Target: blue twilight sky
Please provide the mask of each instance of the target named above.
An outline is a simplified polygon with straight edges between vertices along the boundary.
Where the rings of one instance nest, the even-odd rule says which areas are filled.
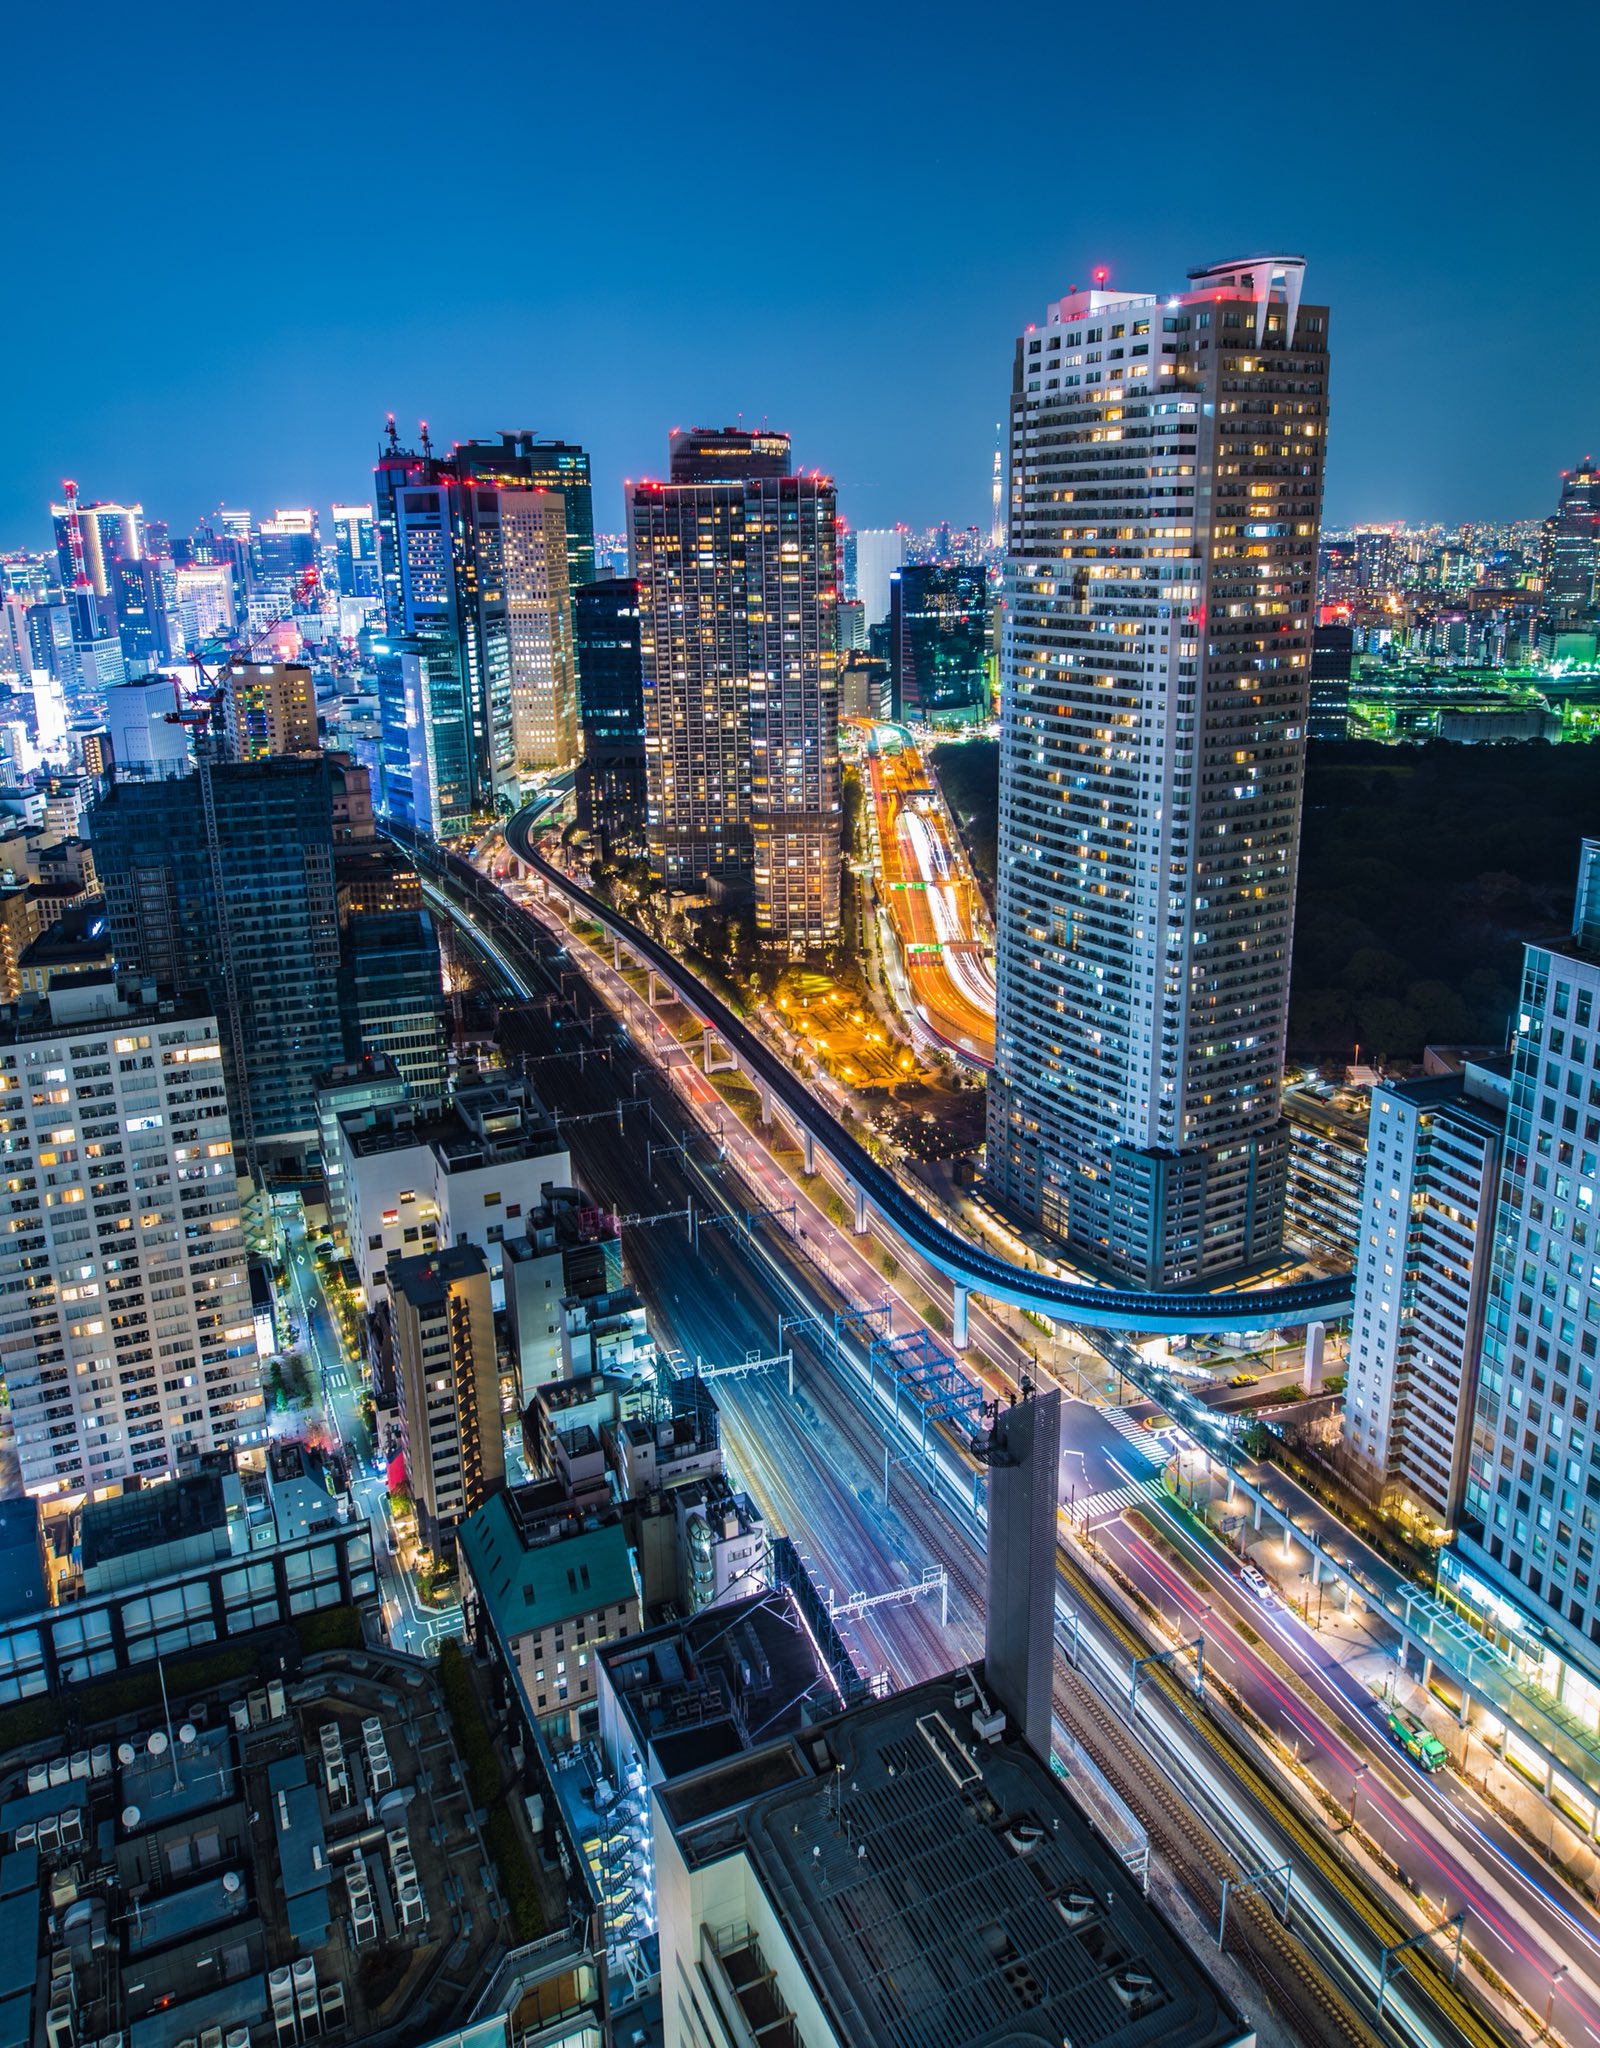
[[[181,531],[220,500],[254,510],[364,496],[385,410],[443,440],[525,426],[584,442],[594,454],[597,524],[618,525],[624,476],[661,473],[671,426],[765,417],[793,433],[798,461],[832,471],[854,524],[987,521],[990,463],[1017,331],[1099,263],[1132,289],[1174,290],[1191,264],[1263,248],[1305,251],[1308,296],[1332,304],[1333,404],[1327,519],[1541,516],[1554,502],[1558,470],[1600,442],[1600,264],[1596,254],[1592,92],[1600,50],[1600,9],[1571,0],[1533,9],[1415,0],[1304,6],[914,5],[882,0],[851,6],[333,0],[309,9],[180,0],[53,7],[16,0],[4,36],[0,200],[9,229],[0,317],[0,546],[48,544],[47,500],[71,474],[88,498],[135,498]]]

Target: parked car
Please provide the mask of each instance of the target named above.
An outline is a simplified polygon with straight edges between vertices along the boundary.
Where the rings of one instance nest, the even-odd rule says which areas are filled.
[[[1240,1576],[1243,1583],[1252,1596],[1265,1605],[1273,1600],[1273,1592],[1269,1582],[1257,1567],[1247,1564],[1241,1570]]]

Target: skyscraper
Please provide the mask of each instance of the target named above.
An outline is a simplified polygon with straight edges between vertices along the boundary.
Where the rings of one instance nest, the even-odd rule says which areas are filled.
[[[89,830],[119,966],[184,991],[203,991],[224,1022],[224,1057],[235,1138],[254,1177],[263,1158],[298,1167],[317,1140],[314,1083],[344,1057],[338,993],[339,948],[333,871],[332,770],[322,758],[281,757],[238,764],[206,758],[192,775],[145,782],[116,782],[89,815]]]
[[[83,581],[103,600],[111,593],[111,566],[118,561],[137,562],[142,556],[142,507],[107,503],[79,504],[76,484],[66,485],[66,503],[51,507],[62,586],[67,589]]]
[[[1089,1260],[1143,1287],[1189,1284],[1275,1257],[1281,1243],[1289,1139],[1280,1108],[1327,405],[1326,310],[1301,304],[1302,260],[1262,256],[1198,270],[1174,299],[1097,289],[1071,292],[1016,343],[1011,414],[1009,555],[1003,648],[996,1066],[988,1103],[988,1174],[999,1195]]]
[[[334,531],[338,584],[341,595],[354,598],[374,598],[382,595],[372,506],[368,504],[334,504],[331,509]]]
[[[576,801],[578,824],[597,836],[607,858],[616,850],[643,850],[646,812],[646,780],[639,587],[631,577],[592,582],[574,592],[574,633],[582,734],[582,758],[577,772]]]
[[[893,571],[890,580],[890,632],[895,700],[900,717],[955,722],[981,719],[987,714],[989,693],[988,640],[990,602],[987,572],[981,567],[918,563]]]
[[[57,978],[46,996],[0,1011],[0,1289],[0,1337],[23,1487],[32,1494],[85,1493],[122,1481],[171,1476],[179,1452],[211,1450],[259,1428],[263,1414],[229,1115],[222,1078],[217,1020],[202,1005],[170,994],[147,1003],[105,971]],[[52,1190],[42,1207],[37,1180]]]
[[[1542,564],[1547,607],[1560,618],[1582,618],[1594,605],[1597,573],[1600,569],[1600,468],[1588,457],[1572,471],[1563,473],[1558,511],[1546,522],[1543,537]]]
[[[840,780],[837,733],[837,541],[834,486],[823,477],[792,475],[786,435],[698,429],[673,433],[669,482],[637,485],[630,501],[630,533],[640,598],[650,858],[657,872],[676,882],[752,886],[757,930],[767,940],[800,949],[834,938],[839,924]]]
[[[1509,1089],[1505,1060],[1468,1061],[1459,1074],[1429,1076],[1374,1088],[1356,1254],[1356,1283],[1343,1428],[1345,1442],[1379,1494],[1406,1501],[1442,1526],[1454,1525],[1464,1489]]]
[[[1570,1706],[1600,1690],[1600,1582],[1596,1578],[1596,1546],[1600,1536],[1600,1440],[1595,1431],[1595,1386],[1600,1367],[1600,918],[1600,840],[1583,842],[1571,940],[1564,944],[1526,946],[1482,1350],[1458,1553],[1447,1560],[1450,1589],[1491,1617],[1496,1633],[1518,1634],[1496,1610],[1495,1595],[1518,1604],[1537,1623],[1540,1682]],[[1584,1684],[1568,1681],[1555,1666],[1557,1650],[1582,1664]]]
[[[1308,736],[1311,740],[1345,740],[1349,735],[1350,697],[1354,639],[1353,629],[1347,625],[1333,623],[1316,626],[1312,649]]]
[[[890,529],[861,529],[855,533],[855,596],[863,605],[866,624],[869,629],[888,619],[890,608],[890,579],[893,572],[905,564],[907,535],[903,526]]]
[[[458,444],[447,457],[435,455],[425,429],[421,454],[400,449],[392,424],[374,476],[387,625],[390,642],[409,641],[426,668],[436,727],[453,741],[457,716],[442,700],[458,688],[470,740],[471,806],[487,810],[499,796],[514,802],[523,775],[573,758],[577,735],[567,560],[573,546],[568,495],[542,491],[534,481],[548,447],[523,434]],[[587,509],[587,478],[569,483],[573,503]],[[454,780],[449,762],[430,778],[442,785]]]

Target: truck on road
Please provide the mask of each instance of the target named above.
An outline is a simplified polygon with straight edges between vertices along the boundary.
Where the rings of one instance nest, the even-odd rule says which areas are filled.
[[[1445,1745],[1425,1729],[1417,1719],[1396,1705],[1390,1705],[1385,1713],[1391,1738],[1426,1771],[1433,1772],[1443,1767],[1449,1760]]]

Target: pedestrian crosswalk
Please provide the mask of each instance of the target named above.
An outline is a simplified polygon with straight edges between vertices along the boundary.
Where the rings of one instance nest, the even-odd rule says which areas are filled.
[[[1124,1440],[1146,1465],[1157,1467],[1165,1466],[1171,1450],[1155,1432],[1145,1429],[1141,1423],[1116,1408],[1104,1408],[1099,1411],[1102,1417]]]
[[[1118,1518],[1129,1508],[1145,1504],[1154,1497],[1154,1489],[1149,1482],[1136,1482],[1103,1490],[1083,1500],[1069,1500],[1068,1507],[1072,1521],[1080,1528],[1091,1529]]]

